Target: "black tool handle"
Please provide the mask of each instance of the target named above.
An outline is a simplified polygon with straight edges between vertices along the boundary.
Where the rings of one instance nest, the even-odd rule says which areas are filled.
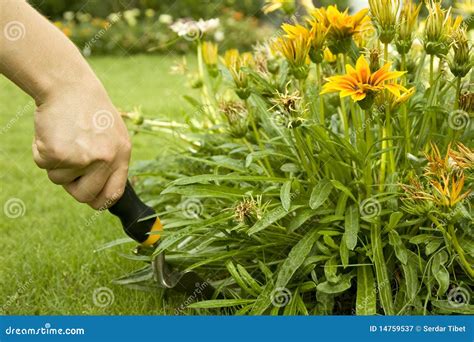
[[[140,221],[139,220],[155,214],[155,210],[142,202],[135,192],[129,181],[127,181],[124,193],[120,199],[111,207],[110,206],[109,211],[120,219],[124,230],[127,235],[136,241],[141,243],[148,239],[148,234],[156,220],[155,217]]]

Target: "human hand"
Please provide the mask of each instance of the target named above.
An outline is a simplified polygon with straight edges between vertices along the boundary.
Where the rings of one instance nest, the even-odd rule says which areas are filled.
[[[86,203],[96,209],[104,209],[109,207],[122,196],[126,182],[131,149],[131,145],[126,127],[117,111],[114,107],[100,83],[94,82],[83,82],[73,87],[54,91],[44,102],[39,105],[35,114],[35,138],[33,144],[33,153],[36,164],[47,171],[48,176],[53,183],[61,185],[79,202]]]

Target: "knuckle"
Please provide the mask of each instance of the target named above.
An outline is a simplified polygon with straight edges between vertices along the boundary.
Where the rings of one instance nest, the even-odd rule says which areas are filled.
[[[90,203],[94,200],[94,196],[90,194],[84,193],[75,193],[77,194],[73,194],[73,196],[78,202],[83,203]]]

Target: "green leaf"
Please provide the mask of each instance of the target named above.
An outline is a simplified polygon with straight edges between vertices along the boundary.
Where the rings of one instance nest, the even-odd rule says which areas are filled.
[[[286,182],[285,182],[281,188],[280,194],[281,204],[282,202],[282,206],[287,212],[290,208],[291,204],[291,189],[292,181],[290,180]]]
[[[248,182],[251,181],[260,182],[265,181],[269,182],[282,183],[288,180],[285,178],[272,177],[262,176],[246,176],[238,174],[217,175],[213,174],[206,174],[202,175],[180,178],[170,183],[172,185],[178,186],[187,185],[198,183],[204,183],[212,181],[244,181]]]
[[[406,265],[402,263],[402,268],[405,279],[406,284],[407,296],[409,301],[413,301],[416,297],[418,290],[419,285],[418,272],[418,266],[417,262],[418,256],[414,253],[408,250],[408,261]]]
[[[200,185],[177,186],[173,186],[169,187],[162,191],[161,195],[162,194],[174,193],[186,196],[199,197],[225,198],[232,199],[243,196],[247,191],[247,190],[239,188],[233,188],[224,186],[210,185],[204,185],[198,184]]]
[[[283,263],[278,273],[277,279],[275,285],[276,288],[284,288],[288,283],[293,275],[299,268],[303,263],[308,256],[318,236],[318,230],[312,229],[294,246]]]
[[[394,315],[393,300],[392,295],[391,282],[388,276],[388,271],[383,252],[383,244],[382,244],[380,227],[376,224],[371,226],[371,240],[373,252],[373,258],[375,266],[377,283],[377,287],[379,291],[379,296],[382,307],[386,315]]]
[[[403,213],[399,212],[393,212],[390,216],[388,225],[386,226],[386,230],[390,230],[394,229],[400,220],[403,216]]]
[[[328,198],[332,190],[333,186],[330,181],[326,179],[322,179],[313,189],[312,193],[311,194],[309,204],[312,209],[316,209],[322,205]]]
[[[340,277],[340,281],[338,283],[334,284],[328,281],[326,281],[317,285],[317,291],[320,291],[327,294],[335,294],[343,292],[347,290],[351,287],[351,280],[353,276],[354,275],[348,274],[344,274],[344,275]]]
[[[364,265],[358,267],[357,272],[357,285],[356,308],[356,315],[376,315],[376,296],[377,290],[376,290],[374,277],[372,267],[371,265]]]
[[[354,202],[357,202],[357,200],[352,193],[349,188],[348,188],[340,182],[336,180],[330,180],[331,183],[334,187],[335,188],[342,191],[343,192],[352,199],[353,199]]]
[[[95,252],[98,252],[103,250],[108,249],[115,246],[124,244],[132,242],[136,242],[130,238],[126,237],[128,238],[121,238],[110,242],[103,245],[95,250]]]
[[[302,205],[296,205],[291,207],[287,212],[282,206],[278,206],[274,209],[268,212],[248,230],[248,235],[252,235],[265,229],[272,224],[288,215],[290,213],[302,207]]]
[[[338,264],[338,260],[336,256],[332,256],[325,264],[324,269],[324,273],[326,278],[328,282],[335,284],[339,282],[340,278],[340,277],[337,273],[338,267],[337,269]]]
[[[153,278],[153,271],[152,271],[150,266],[147,266],[143,268],[123,277],[113,280],[113,284],[124,285],[138,283],[149,280]]]
[[[347,208],[345,215],[345,230],[344,234],[346,245],[348,249],[352,250],[356,247],[358,234],[360,228],[359,225],[359,210],[355,205],[351,205],[351,206]]]
[[[346,238],[344,234],[341,240],[341,243],[339,248],[341,261],[344,268],[345,268],[348,266],[349,262],[349,250],[347,247],[347,243],[345,240]]]
[[[289,231],[293,232],[294,231],[300,227],[308,220],[312,217],[318,214],[318,212],[308,208],[304,208],[296,212],[295,216],[293,218],[290,222],[288,226]]]
[[[192,304],[188,305],[188,308],[201,309],[222,308],[227,307],[231,307],[243,305],[253,304],[255,301],[255,299],[225,299],[221,300],[210,300],[197,302]]]
[[[394,248],[396,257],[398,258],[398,260],[402,262],[402,264],[406,265],[408,260],[408,253],[404,243],[398,233],[394,230],[390,230],[388,234],[389,240],[390,245]]]
[[[449,273],[444,265],[447,259],[446,251],[442,251],[435,254],[432,261],[431,271],[438,284],[438,288],[437,295],[440,296],[444,295],[447,291],[449,287],[449,280],[450,278]]]

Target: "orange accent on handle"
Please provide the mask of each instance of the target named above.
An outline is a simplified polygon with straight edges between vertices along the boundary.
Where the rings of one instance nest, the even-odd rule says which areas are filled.
[[[162,234],[156,234],[156,232],[161,231],[163,231],[163,226],[159,218],[157,218],[150,231],[150,235],[148,236],[147,240],[142,243],[142,245],[148,247],[153,245],[160,239],[161,235]]]

